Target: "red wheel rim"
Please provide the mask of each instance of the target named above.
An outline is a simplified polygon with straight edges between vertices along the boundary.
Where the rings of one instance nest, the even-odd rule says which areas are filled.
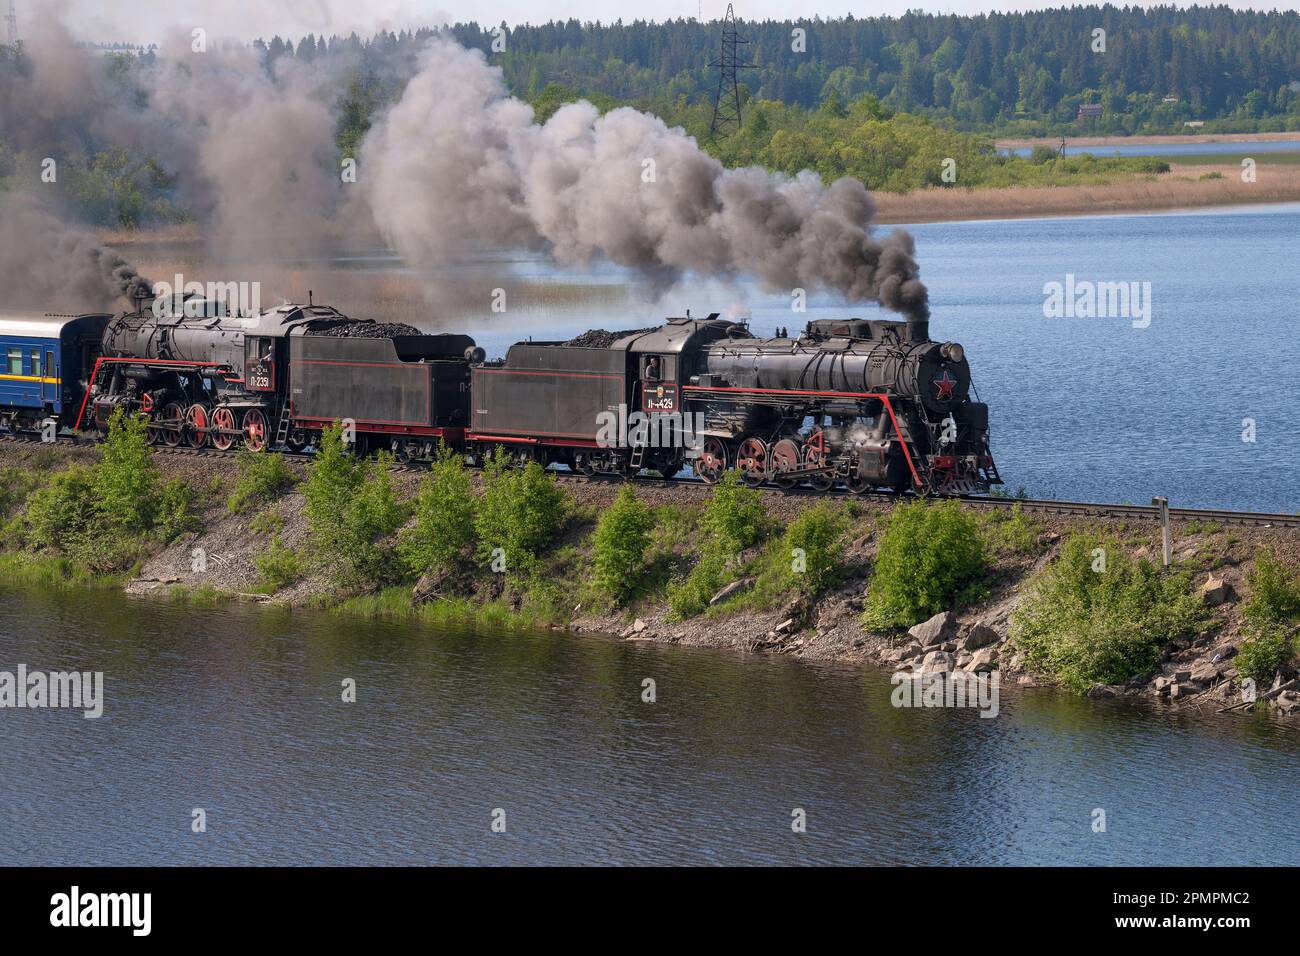
[[[826,463],[827,453],[826,443],[824,434],[820,428],[815,428],[804,445],[804,460],[806,464],[816,467],[824,467]],[[821,491],[829,490],[834,483],[834,478],[824,474],[809,475],[807,479],[814,489]]]
[[[782,439],[773,446],[771,453],[772,468],[777,482],[786,487],[792,487],[796,482],[798,478],[788,477],[782,477],[783,473],[796,469],[800,463],[800,450],[798,445],[793,439]]]
[[[228,408],[217,408],[212,415],[212,427],[211,440],[214,447],[222,451],[231,449],[235,439],[230,433],[234,431],[236,427],[234,415]]]
[[[257,452],[263,451],[266,447],[267,442],[266,429],[266,418],[259,409],[249,409],[245,414],[243,420],[243,427],[245,447],[252,451]]]
[[[185,418],[185,411],[179,403],[172,402],[166,405],[163,410],[160,432],[163,443],[170,447],[177,447],[182,443]]]
[[[208,442],[208,411],[203,405],[195,404],[186,412],[186,423],[188,427],[185,432],[186,440],[191,447],[204,448]]]
[[[760,438],[750,436],[742,442],[737,452],[736,467],[741,473],[744,480],[752,484],[757,484],[766,479],[769,462],[769,448]]]
[[[696,471],[700,478],[709,483],[713,483],[720,479],[726,468],[727,459],[726,450],[720,439],[711,436],[705,440],[700,457],[696,459],[695,466]]]

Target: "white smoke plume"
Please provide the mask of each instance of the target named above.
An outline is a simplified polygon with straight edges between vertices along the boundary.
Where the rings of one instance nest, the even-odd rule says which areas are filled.
[[[500,72],[480,54],[442,38],[432,41],[421,70],[408,84],[399,102],[373,127],[362,146],[362,184],[375,224],[401,254],[418,267],[440,264],[469,242],[548,249],[563,262],[584,262],[599,256],[667,282],[690,270],[705,275],[755,274],[771,289],[838,292],[851,301],[876,300],[888,308],[920,317],[928,315],[927,292],[918,277],[912,238],[900,229],[879,240],[871,232],[874,205],[863,184],[847,177],[827,186],[810,171],[791,178],[757,168],[727,170],[679,129],[669,129],[660,119],[625,107],[602,116],[586,101],[564,106],[542,126],[536,123],[530,106],[508,95]]]

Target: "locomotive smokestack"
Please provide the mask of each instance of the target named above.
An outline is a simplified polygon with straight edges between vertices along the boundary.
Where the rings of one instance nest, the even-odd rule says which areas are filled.
[[[928,316],[921,316],[913,313],[908,315],[906,322],[906,336],[908,344],[921,344],[929,341],[929,321]]]

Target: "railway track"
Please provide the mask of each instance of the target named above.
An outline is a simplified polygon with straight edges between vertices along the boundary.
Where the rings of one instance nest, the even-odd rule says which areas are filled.
[[[1158,521],[1160,513],[1158,506],[987,496],[964,495],[957,498],[970,506],[986,508],[1011,508],[1017,506],[1028,512],[1074,516]],[[1169,512],[1171,520],[1215,522],[1228,525],[1263,527],[1300,527],[1300,514],[1271,513],[1218,509],[1170,508]],[[835,489],[825,492],[803,487],[788,489],[766,486],[763,490],[792,496],[831,497],[890,503],[899,500],[900,496],[890,492],[853,493],[845,489]],[[154,445],[154,452],[189,457],[231,458],[237,451]],[[710,487],[696,477],[643,477],[637,479],[639,483],[661,487],[692,487],[702,489]],[[590,476],[556,473],[557,480],[566,484],[616,483],[622,480],[619,476]],[[31,444],[48,444],[36,436],[0,434],[0,442]],[[93,446],[98,441],[74,436],[60,436],[54,444]],[[415,472],[423,470],[422,465],[397,463],[392,467],[399,472]],[[308,461],[314,456],[303,452],[282,452],[286,459]]]

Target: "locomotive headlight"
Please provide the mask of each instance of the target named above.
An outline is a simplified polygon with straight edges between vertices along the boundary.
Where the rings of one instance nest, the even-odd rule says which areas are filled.
[[[940,351],[941,355],[947,360],[954,363],[959,363],[964,359],[965,355],[964,348],[960,344],[953,342],[947,342],[941,346]]]

